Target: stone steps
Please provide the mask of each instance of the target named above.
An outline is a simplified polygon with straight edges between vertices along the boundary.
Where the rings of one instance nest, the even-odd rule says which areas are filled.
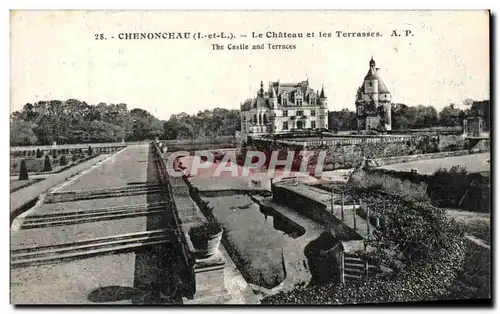
[[[45,264],[54,263],[71,260],[85,258],[107,253],[116,253],[136,249],[140,247],[155,245],[168,242],[172,235],[174,230],[164,229],[150,231],[99,238],[77,241],[68,243],[45,246],[37,246],[11,250],[11,267],[22,267]]]

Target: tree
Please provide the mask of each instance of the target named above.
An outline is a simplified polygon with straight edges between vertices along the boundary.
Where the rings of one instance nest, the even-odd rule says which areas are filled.
[[[25,160],[22,160],[20,165],[20,169],[19,180],[29,180],[28,173]]]
[[[89,146],[87,150],[87,152],[88,156],[92,156],[93,155],[93,151],[91,146]]]
[[[67,159],[65,155],[62,155],[60,158],[60,165],[63,166],[67,165],[68,161],[67,163]]]
[[[32,145],[37,143],[38,139],[34,131],[35,125],[28,121],[22,120],[20,117],[11,119],[10,140],[11,145]]]
[[[37,149],[36,154],[36,158],[41,158],[43,155],[42,151],[38,148]]]
[[[44,167],[43,171],[45,172],[49,172],[52,171],[52,167],[51,163],[50,158],[47,154],[45,157]]]
[[[457,108],[456,109],[454,104],[450,104],[450,105],[444,107],[439,114],[439,124],[443,126],[451,126],[449,127],[457,126],[461,126],[464,120],[460,120],[461,110]]]

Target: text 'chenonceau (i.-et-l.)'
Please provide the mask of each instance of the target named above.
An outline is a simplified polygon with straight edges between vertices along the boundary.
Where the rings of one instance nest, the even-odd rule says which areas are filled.
[[[261,32],[253,31],[248,33],[238,34],[226,31],[214,32],[141,32],[123,32],[109,36],[103,33],[98,33],[94,34],[95,40],[115,40],[115,39],[127,41],[140,40],[192,40],[205,41],[218,40],[218,42],[209,44],[211,49],[217,51],[221,51],[228,50],[232,51],[247,50],[292,50],[296,49],[299,42],[304,40],[311,39],[375,39],[389,36],[392,37],[411,37],[415,34],[410,30],[406,29],[396,30],[386,33],[369,29],[367,30],[346,30],[324,31],[298,32],[268,31]],[[262,42],[265,40],[288,41],[286,43],[278,42]]]

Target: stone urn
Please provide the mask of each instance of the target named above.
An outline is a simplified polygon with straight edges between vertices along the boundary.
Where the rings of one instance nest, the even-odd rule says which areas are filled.
[[[217,223],[213,222],[209,222],[204,224],[200,226],[194,227],[189,230],[189,236],[193,246],[195,250],[195,254],[196,258],[201,259],[205,259],[211,257],[217,253],[222,238],[223,230],[221,226]]]

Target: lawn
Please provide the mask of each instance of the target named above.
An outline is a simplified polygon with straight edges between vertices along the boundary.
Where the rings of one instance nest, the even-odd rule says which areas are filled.
[[[488,245],[490,245],[490,237],[491,225],[490,214],[486,213],[480,213],[468,211],[450,209],[446,212],[458,222],[463,225],[467,233],[480,239]]]
[[[44,179],[37,179],[23,180],[11,179],[10,182],[10,193],[12,193],[20,189],[28,186],[35,183],[40,181]]]

